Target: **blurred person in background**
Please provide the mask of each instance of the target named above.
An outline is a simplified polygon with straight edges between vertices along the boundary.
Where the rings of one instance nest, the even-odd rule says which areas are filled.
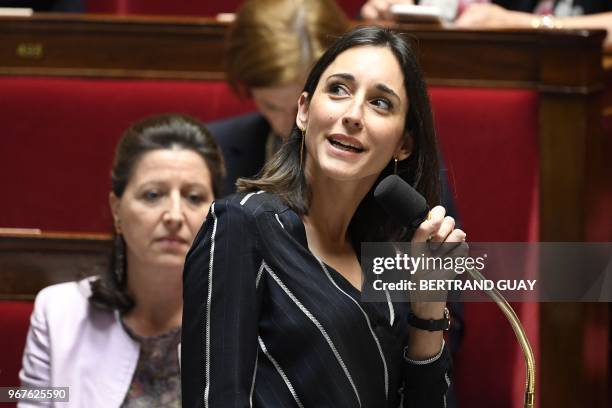
[[[235,183],[238,178],[253,176],[261,170],[266,159],[272,156],[291,132],[297,110],[297,102],[307,73],[329,45],[350,28],[348,20],[334,0],[248,0],[242,4],[230,29],[226,45],[226,70],[229,83],[237,94],[246,98],[252,98],[259,112],[228,119],[208,125],[223,151],[227,166],[227,176],[224,186],[224,195],[236,191]]]
[[[36,299],[25,349],[20,377],[23,387],[69,387],[69,407],[181,407],[178,349],[181,337],[182,301],[182,272],[186,254],[215,197],[219,195],[221,179],[224,173],[222,157],[213,137],[201,123],[189,117],[178,115],[162,115],[146,119],[135,124],[125,132],[117,147],[112,172],[112,188],[109,199],[115,227],[114,246],[108,270],[102,276],[51,286],[42,290]],[[28,401],[19,406],[31,406]]]
[[[361,15],[365,20],[394,20],[389,8],[394,4],[416,4],[434,6],[440,8],[443,15],[454,21],[454,27],[479,29],[496,28],[534,28],[605,29],[610,33],[612,29],[612,0],[423,0],[419,1],[409,0],[369,0],[362,6]],[[604,46],[608,49],[612,48],[612,37],[608,34]]]
[[[84,1],[82,0],[0,0],[0,7],[19,8],[30,8],[35,11],[52,12],[85,12]]]

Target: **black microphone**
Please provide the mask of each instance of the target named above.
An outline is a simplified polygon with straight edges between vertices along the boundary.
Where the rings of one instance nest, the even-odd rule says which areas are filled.
[[[374,197],[384,210],[401,225],[414,229],[416,229],[427,217],[429,210],[427,203],[424,197],[411,186],[397,175],[389,175],[379,183],[374,192]]]

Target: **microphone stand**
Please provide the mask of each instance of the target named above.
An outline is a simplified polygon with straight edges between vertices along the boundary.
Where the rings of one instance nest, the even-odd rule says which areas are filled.
[[[533,352],[523,327],[518,317],[512,308],[502,295],[498,291],[494,286],[492,290],[484,290],[489,296],[498,306],[504,314],[509,322],[516,336],[522,350],[524,356],[526,368],[526,378],[525,391],[524,408],[533,408],[535,405],[535,360]],[[484,276],[479,271],[470,268],[466,270],[472,278],[481,282],[485,280]]]

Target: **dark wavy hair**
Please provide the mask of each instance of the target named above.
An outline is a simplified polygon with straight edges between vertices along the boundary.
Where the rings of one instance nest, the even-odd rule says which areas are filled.
[[[203,124],[196,119],[185,115],[175,114],[164,114],[150,117],[135,123],[124,133],[117,146],[114,158],[111,177],[112,184],[111,188],[116,197],[121,197],[141,157],[147,152],[164,149],[181,149],[190,150],[200,155],[206,164],[211,174],[212,188],[215,197],[220,196],[221,182],[225,172],[223,160],[220,150],[213,137]],[[118,310],[122,313],[129,311],[134,305],[134,301],[127,291],[126,249],[125,241],[121,235],[114,233],[113,238],[114,245],[111,254],[109,268],[102,276],[91,282],[92,293],[89,300],[93,306],[107,310]]]
[[[355,28],[341,37],[323,54],[310,73],[303,89],[308,95],[309,103],[323,73],[338,55],[351,48],[362,46],[378,46],[390,49],[398,62],[404,75],[404,83],[409,103],[409,108],[406,116],[404,138],[413,138],[413,149],[410,157],[398,163],[398,174],[425,197],[430,206],[439,204],[440,194],[439,169],[437,147],[433,119],[426,87],[416,56],[409,43],[403,35],[386,28],[371,26]],[[286,142],[255,179],[239,179],[237,184],[240,191],[264,190],[279,195],[284,202],[300,215],[307,215],[311,194],[300,160],[300,149],[302,141],[302,133],[295,124]],[[359,205],[349,227],[349,233],[353,244],[357,249],[359,242],[399,240],[406,230],[393,221],[373,198],[373,187]],[[393,172],[393,160],[380,174],[374,186],[385,177]]]

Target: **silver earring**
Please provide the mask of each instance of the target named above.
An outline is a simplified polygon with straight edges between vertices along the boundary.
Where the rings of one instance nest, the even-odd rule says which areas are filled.
[[[398,158],[396,157],[394,157],[394,174],[397,175]]]

